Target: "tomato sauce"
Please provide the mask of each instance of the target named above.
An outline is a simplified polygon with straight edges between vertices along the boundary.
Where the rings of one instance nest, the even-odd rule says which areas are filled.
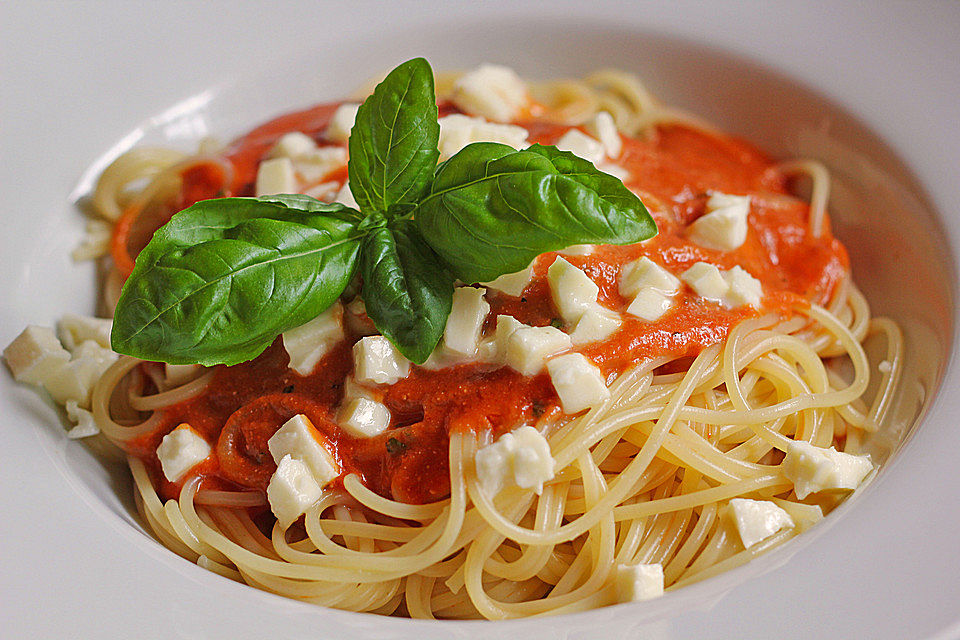
[[[684,288],[671,311],[652,324],[622,313],[629,302],[619,293],[618,280],[622,266],[646,255],[677,275],[696,262],[705,261],[726,269],[738,264],[763,283],[765,310],[787,315],[799,305],[825,301],[849,269],[846,251],[827,229],[821,238],[812,238],[807,231],[808,205],[789,196],[787,181],[763,154],[742,141],[674,125],[661,127],[648,139],[626,139],[619,164],[631,174],[626,184],[641,196],[659,226],[657,237],[633,246],[600,246],[587,256],[563,256],[599,284],[599,303],[621,313],[622,325],[609,339],[578,349],[610,375],[650,358],[666,355],[679,359],[693,357],[705,347],[724,340],[734,325],[761,312],[749,307],[727,309]],[[558,399],[546,373],[526,378],[512,369],[485,364],[466,364],[439,370],[412,367],[410,375],[385,389],[383,400],[393,415],[390,429],[373,438],[355,438],[336,427],[335,413],[344,396],[343,383],[352,370],[353,336],[327,355],[307,377],[288,369],[288,357],[279,340],[255,360],[231,367],[218,367],[208,388],[199,396],[163,411],[161,428],[130,446],[146,463],[162,497],[175,497],[179,487],[164,480],[154,451],[162,436],[182,422],[188,422],[215,446],[216,454],[196,469],[207,488],[232,487],[263,491],[276,467],[265,442],[288,419],[303,412],[328,439],[345,474],[357,473],[368,488],[383,496],[410,503],[428,503],[449,494],[448,435],[455,430],[491,431],[495,435],[560,411]],[[337,105],[329,104],[286,115],[260,126],[230,145],[225,155],[234,166],[233,195],[251,194],[259,161],[284,132],[299,130],[322,142],[322,133]],[[752,196],[747,242],[732,252],[720,252],[702,248],[685,238],[684,229],[704,213],[710,190]],[[547,253],[535,260],[533,281],[519,298],[490,289],[487,295],[491,308],[484,331],[492,332],[497,314],[508,314],[536,327],[558,322],[558,314],[550,295],[545,273],[557,254]],[[530,130],[530,141],[553,145],[568,127],[532,121],[520,123]],[[203,184],[216,184],[201,172],[194,181],[185,176],[184,192],[195,199]],[[441,116],[453,111],[449,104],[441,104]]]

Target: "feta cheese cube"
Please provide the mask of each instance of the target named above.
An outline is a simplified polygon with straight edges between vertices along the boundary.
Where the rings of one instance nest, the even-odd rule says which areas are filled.
[[[44,378],[43,385],[57,403],[62,405],[68,400],[76,400],[81,408],[89,408],[93,388],[102,375],[118,359],[118,354],[91,341],[85,341],[74,351],[72,360],[53,371]]]
[[[627,169],[614,163],[605,162],[600,164],[595,167],[600,171],[610,175],[620,180],[625,183],[630,179],[631,175]]]
[[[601,142],[605,155],[612,159],[616,158],[620,155],[622,148],[622,141],[613,118],[609,112],[602,111],[597,113],[591,121],[586,124],[587,131],[595,138]]]
[[[529,284],[532,277],[533,264],[524,269],[514,273],[501,275],[493,281],[480,284],[490,288],[496,289],[509,295],[519,297]]]
[[[354,375],[359,383],[393,384],[408,374],[410,367],[410,361],[406,358],[383,336],[365,336],[354,345],[353,350],[355,369]]]
[[[611,396],[600,369],[580,353],[571,353],[550,359],[546,366],[552,382],[561,402],[564,412],[571,415],[600,404],[604,400]]]
[[[520,322],[512,316],[506,315],[497,315],[496,324],[493,339],[492,338],[494,356],[495,360],[505,363],[510,338],[517,329],[528,326]]]
[[[183,423],[164,436],[156,451],[164,475],[169,482],[178,482],[186,473],[209,456],[212,450],[206,440],[187,423]]]
[[[289,456],[285,456],[281,460],[268,485],[266,493],[269,504],[281,527],[286,529],[322,496],[322,488],[314,478],[309,469],[303,462]]]
[[[275,462],[279,463],[287,456],[303,462],[309,469],[315,481],[322,486],[334,479],[340,474],[340,468],[334,457],[325,445],[326,439],[305,415],[298,414],[283,424],[267,442],[268,448]]]
[[[522,127],[514,125],[492,123],[480,118],[472,117],[461,114],[452,114],[439,119],[440,133],[438,145],[441,161],[450,158],[469,144],[477,142],[493,142],[507,145],[515,149],[520,149],[527,146],[528,131]]]
[[[496,122],[509,122],[517,119],[529,101],[526,85],[513,70],[503,66],[484,64],[477,69],[461,76],[454,83],[451,99],[457,107],[468,113],[481,116]]]
[[[727,304],[731,307],[749,305],[755,308],[760,308],[763,293],[760,281],[750,275],[747,271],[736,265],[725,273],[724,277],[730,287],[726,298]]]
[[[68,438],[75,439],[83,438],[98,435],[100,431],[92,414],[90,411],[80,408],[77,402],[69,399],[65,404],[66,413],[69,419],[74,425],[67,432]]]
[[[108,319],[83,316],[67,313],[62,318],[58,324],[58,335],[64,347],[72,351],[84,342],[89,340],[108,350],[111,346],[110,338],[112,327],[112,320]]]
[[[343,308],[338,300],[316,318],[305,324],[287,331],[282,334],[283,345],[290,358],[289,367],[302,376],[312,373],[318,362],[338,344],[344,339],[343,322]]]
[[[562,331],[552,326],[536,327],[521,325],[510,334],[506,341],[505,359],[507,364],[522,374],[528,376],[535,375],[542,370],[547,359],[554,355],[571,348],[572,344],[570,337]]]
[[[615,595],[617,602],[623,603],[647,600],[662,596],[664,592],[664,577],[662,564],[625,564],[619,563],[614,567],[613,582]]]
[[[282,135],[267,154],[267,158],[295,158],[306,154],[316,149],[317,145],[311,137],[301,132],[294,131]]]
[[[347,103],[339,106],[332,116],[325,133],[325,138],[336,143],[347,144],[351,129],[354,125],[357,113],[360,105],[353,103]]]
[[[335,197],[334,202],[342,204],[345,206],[355,209],[359,209],[359,206],[354,197],[350,188],[349,180],[344,183],[342,188],[338,191]]]
[[[370,336],[377,335],[377,328],[367,314],[367,306],[363,302],[363,298],[359,296],[347,303],[343,316],[344,323],[351,334],[362,336]]]
[[[537,494],[542,493],[543,484],[555,476],[555,462],[551,454],[549,444],[544,436],[532,426],[523,426],[501,436],[497,441],[480,449],[475,456],[475,465],[481,489],[488,496],[493,497],[506,486],[515,486],[535,490]]]
[[[603,146],[599,141],[592,137],[585,134],[577,129],[570,129],[556,142],[556,148],[562,151],[568,151],[581,158],[590,162],[591,164],[596,165],[603,161],[605,155]]]
[[[490,310],[490,305],[484,298],[485,290],[473,287],[459,287],[454,290],[451,311],[447,320],[443,336],[443,342],[446,349],[463,356],[474,356],[477,351],[484,321]]]
[[[796,495],[802,500],[812,493],[828,490],[852,490],[857,488],[868,473],[874,468],[868,456],[853,455],[838,451],[833,447],[825,449],[803,441],[792,441],[787,446],[786,455],[781,465],[785,476],[793,482]]]
[[[4,349],[3,356],[16,381],[40,385],[53,373],[70,361],[71,355],[61,344],[51,328],[30,325]]]
[[[640,290],[626,309],[627,313],[640,318],[648,322],[653,322],[661,318],[673,305],[673,299],[659,290],[649,287]]]
[[[818,505],[810,505],[787,500],[783,500],[775,498],[772,500],[785,511],[789,514],[794,523],[795,528],[800,532],[804,532],[823,519],[823,515],[822,508]]]
[[[192,364],[180,365],[175,365],[167,363],[164,365],[166,382],[171,386],[179,386],[189,381],[197,376],[203,368],[199,365]]]
[[[595,249],[595,246],[591,244],[581,244],[577,245],[572,245],[557,252],[561,254],[572,256],[583,256],[592,254]]]
[[[320,182],[332,172],[343,168],[347,163],[347,148],[339,146],[326,146],[317,148],[293,160],[293,169],[303,181],[309,184]]]
[[[720,251],[731,251],[741,246],[746,239],[748,227],[747,221],[749,212],[750,196],[733,196],[715,192],[707,202],[707,213],[696,220],[688,229],[688,235],[694,242],[704,247]]]
[[[685,282],[700,296],[717,302],[722,302],[729,291],[729,286],[717,266],[703,262],[697,262],[689,268],[681,275],[681,279]]]
[[[598,301],[599,287],[582,271],[571,264],[563,258],[557,257],[547,271],[547,277],[550,287],[553,300],[563,319],[569,323],[576,323],[587,309]]]
[[[792,528],[795,524],[787,512],[772,502],[739,498],[729,500],[729,514],[738,532],[744,547],[748,549],[759,542],[773,535],[784,528]]]
[[[597,304],[587,308],[576,324],[570,336],[573,345],[577,346],[604,340],[616,331],[622,323],[618,314]]]
[[[641,289],[652,288],[667,294],[675,294],[679,289],[681,284],[679,279],[667,270],[646,256],[624,266],[621,272],[619,283],[620,293],[625,297],[635,296]]]
[[[296,193],[298,189],[298,183],[294,171],[293,164],[289,158],[279,157],[262,161],[257,172],[255,191],[256,196]]]
[[[391,414],[386,405],[372,399],[360,397],[344,401],[338,413],[338,423],[345,431],[354,436],[363,438],[375,436],[383,432],[390,424]]]

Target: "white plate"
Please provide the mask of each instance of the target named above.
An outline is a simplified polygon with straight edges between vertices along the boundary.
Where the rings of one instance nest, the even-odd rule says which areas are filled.
[[[918,382],[935,389],[954,350],[956,270],[950,254],[960,247],[959,199],[960,5],[879,5],[869,9],[828,4],[730,6],[715,1],[630,6],[596,1],[531,6],[502,2],[433,7],[404,3],[356,3],[335,7],[288,3],[131,6],[124,3],[0,7],[4,38],[0,42],[3,232],[0,236],[0,344],[6,345],[27,323],[50,324],[63,312],[92,310],[92,271],[71,265],[68,255],[83,224],[68,200],[84,169],[148,116],[167,112],[148,124],[148,137],[184,142],[209,133],[229,136],[281,110],[346,93],[364,78],[414,55],[427,55],[437,68],[467,66],[485,60],[508,63],[527,75],[579,74],[604,65],[637,70],[662,97],[692,109],[779,156],[816,155],[834,166],[837,231],[852,249],[855,275],[879,311],[896,316],[907,331],[912,372],[898,424],[909,426]],[[0,471],[4,497],[0,514],[0,619],[9,637],[281,637],[422,638],[538,637],[763,638],[853,637],[892,638],[960,637],[960,505],[956,498],[960,457],[958,371],[952,366],[920,427],[873,483],[809,534],[748,566],[650,602],[554,619],[496,624],[422,623],[326,610],[268,595],[214,576],[176,557],[149,538],[130,514],[129,482],[121,471],[64,438],[53,408],[0,373],[0,431],[5,455]]]

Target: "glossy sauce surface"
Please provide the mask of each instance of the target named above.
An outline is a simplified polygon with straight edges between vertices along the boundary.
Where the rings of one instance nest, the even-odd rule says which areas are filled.
[[[629,301],[619,294],[618,283],[622,266],[645,255],[678,276],[695,262],[706,261],[726,269],[738,264],[762,282],[764,310],[789,315],[797,305],[825,301],[849,268],[844,247],[828,232],[816,239],[807,233],[807,204],[789,195],[786,180],[763,154],[745,143],[680,126],[661,127],[648,139],[626,139],[618,164],[631,174],[626,184],[640,196],[658,223],[659,236],[633,246],[598,246],[591,254],[563,256],[600,286],[599,303],[621,313],[622,325],[608,340],[578,348],[609,377],[647,359],[666,355],[681,361],[722,340],[737,323],[760,312],[748,306],[730,309],[703,299],[684,285],[673,306],[660,320],[650,323],[624,313]],[[392,416],[391,428],[376,438],[354,438],[337,428],[335,417],[352,364],[351,346],[360,336],[352,336],[322,360],[311,375],[303,377],[287,368],[288,358],[279,340],[256,360],[232,367],[218,367],[212,384],[199,396],[163,411],[160,429],[133,445],[132,452],[144,460],[163,498],[175,497],[180,487],[164,480],[154,451],[162,436],[182,422],[188,422],[215,446],[216,454],[195,469],[208,488],[227,486],[264,490],[275,468],[265,442],[288,419],[303,412],[327,438],[345,474],[357,473],[367,487],[381,495],[409,503],[424,503],[444,498],[449,493],[448,434],[455,429],[491,430],[496,434],[560,411],[557,396],[546,373],[526,378],[510,368],[483,364],[466,364],[435,371],[414,366],[408,377],[381,391]],[[283,116],[261,126],[231,144],[225,153],[234,168],[234,180],[227,190],[234,195],[251,195],[259,160],[283,133],[301,130],[326,145],[321,135],[337,105],[330,104]],[[739,249],[724,253],[699,247],[683,235],[686,227],[704,213],[710,191],[752,195],[747,241]],[[490,289],[486,297],[492,308],[483,331],[492,332],[497,314],[510,314],[528,325],[543,326],[558,319],[545,274],[557,254],[548,252],[534,261],[534,279],[519,298]],[[184,202],[213,196],[224,191],[210,176],[198,171],[196,176],[184,175]],[[553,144],[569,127],[532,121],[519,123],[530,130],[530,142]],[[451,111],[450,105],[441,105],[441,116]],[[325,179],[345,180],[345,172]]]

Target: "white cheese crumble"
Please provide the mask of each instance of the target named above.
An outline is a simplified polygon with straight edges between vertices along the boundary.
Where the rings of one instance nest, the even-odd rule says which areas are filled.
[[[101,346],[95,342],[87,340],[73,351],[71,360],[45,377],[42,384],[56,402],[62,405],[68,400],[76,400],[81,408],[89,408],[93,388],[102,375],[118,359],[118,354]]]
[[[612,115],[605,111],[600,111],[595,115],[593,119],[586,124],[586,129],[590,134],[601,142],[604,153],[608,158],[613,159],[617,158],[620,154],[622,150],[622,140],[618,131]]]
[[[739,498],[735,498],[729,501],[729,514],[738,532],[744,547],[748,549],[759,542],[773,535],[782,529],[794,527],[794,522],[789,514],[773,502]]]
[[[323,493],[320,484],[315,480],[308,467],[303,462],[288,455],[283,457],[278,464],[277,470],[271,478],[266,491],[268,502],[281,527],[285,529],[300,517],[311,506],[319,500]]]
[[[255,189],[255,195],[259,197],[269,195],[296,193],[299,188],[292,161],[285,156],[265,160],[258,166]]]
[[[58,334],[63,346],[69,350],[74,350],[85,341],[92,341],[104,348],[110,349],[111,345],[110,337],[112,328],[112,320],[108,319],[83,316],[67,313],[62,318],[58,324]]]
[[[338,106],[331,118],[324,135],[328,140],[343,144],[347,144],[349,138],[350,132],[355,122],[356,116],[360,105],[353,103],[348,103]]]
[[[528,132],[525,128],[514,125],[493,123],[478,117],[472,117],[461,114],[453,114],[439,118],[440,132],[438,146],[440,153],[440,160],[447,160],[469,144],[479,142],[493,142],[507,145],[515,149],[520,149],[526,146],[528,136]]]
[[[576,323],[570,336],[573,345],[577,346],[604,340],[616,331],[621,325],[620,316],[615,312],[605,308],[597,303],[587,308]]]
[[[664,592],[664,577],[662,565],[658,563],[654,564],[626,564],[618,563],[613,569],[613,582],[615,595],[617,602],[623,603],[647,600],[662,596]]]
[[[293,159],[293,169],[302,181],[308,184],[318,183],[330,173],[343,167],[347,164],[347,149],[340,146],[326,146],[317,148]]]
[[[317,148],[316,142],[309,136],[301,132],[294,131],[287,133],[280,137],[267,154],[267,158],[295,158],[306,154]]]
[[[506,340],[505,359],[507,364],[525,376],[531,376],[540,372],[543,368],[547,359],[563,351],[570,349],[572,345],[570,337],[562,331],[552,326],[534,327],[521,325],[510,332]],[[498,316],[498,331],[499,329],[499,319],[504,316]]]
[[[596,303],[600,288],[582,271],[563,258],[557,257],[548,269],[547,276],[553,300],[564,321],[571,324],[576,323],[587,309]]]
[[[408,375],[410,367],[410,361],[399,352],[385,336],[375,335],[361,338],[353,347],[355,370],[354,374],[357,381],[362,383],[393,384]]]
[[[364,438],[376,436],[384,431],[390,424],[391,414],[387,406],[382,403],[367,397],[356,397],[351,399],[346,398],[338,413],[338,425],[351,435]]]
[[[681,279],[685,282],[701,297],[717,302],[729,308],[733,308],[744,305],[760,308],[763,295],[763,291],[761,283],[738,265],[724,272],[714,265],[703,262],[698,262],[691,266],[681,275]]]
[[[484,299],[485,289],[473,287],[459,287],[454,290],[451,310],[447,320],[443,336],[443,344],[446,349],[462,356],[474,356],[477,352],[484,321],[490,310],[490,304]]]
[[[165,477],[171,482],[177,482],[191,469],[208,457],[212,450],[206,440],[187,423],[183,423],[163,437],[156,450],[156,454]]]
[[[298,414],[283,424],[267,442],[268,448],[275,462],[280,463],[287,456],[303,462],[310,471],[314,480],[322,487],[338,476],[340,472],[339,465],[324,443],[326,439],[304,414]]]
[[[484,283],[478,283],[484,286],[498,290],[509,295],[519,297],[531,281],[533,269],[532,264],[522,270],[514,273],[501,275],[493,281]]]
[[[68,438],[75,439],[83,438],[98,435],[100,431],[91,412],[85,409],[80,408],[77,402],[73,400],[68,400],[65,404],[65,408],[68,418],[75,425],[66,431]]]
[[[70,361],[71,355],[62,345],[51,328],[30,325],[4,349],[3,356],[16,381],[39,385],[43,385],[44,381]]]
[[[290,360],[289,367],[302,376],[309,375],[324,356],[344,338],[343,323],[343,308],[340,302],[336,301],[325,311],[316,318],[305,324],[282,333],[282,342]]]
[[[555,462],[551,454],[549,444],[544,436],[532,426],[523,426],[511,432],[504,434],[495,442],[480,449],[475,456],[475,464],[478,478],[481,488],[486,495],[493,497],[504,487],[510,485],[535,490],[538,495],[542,492],[543,483],[553,479],[555,472]]]
[[[605,156],[604,148],[600,141],[576,129],[571,129],[564,133],[556,143],[557,149],[570,152],[594,165],[601,163]]]
[[[571,256],[584,256],[592,254],[595,249],[595,245],[589,244],[580,244],[576,245],[571,245],[557,252],[561,254]]]
[[[868,456],[853,455],[838,451],[833,447],[825,449],[803,441],[792,441],[787,446],[786,455],[781,465],[785,476],[794,483],[794,489],[798,498],[802,500],[810,494],[826,490],[852,490],[857,488],[868,473],[874,468]]]
[[[746,239],[748,227],[747,221],[750,207],[750,196],[736,196],[719,193],[713,193],[707,203],[707,213],[696,220],[688,229],[689,238],[701,246],[720,251],[731,251],[741,246]]]
[[[571,415],[595,406],[611,396],[600,369],[580,353],[571,353],[553,358],[547,362],[546,367],[559,398],[564,412]]]
[[[656,289],[648,287],[640,290],[626,309],[627,313],[640,318],[648,322],[653,322],[661,318],[673,305],[673,298]]]
[[[521,78],[510,68],[498,65],[485,64],[474,70],[459,77],[454,83],[451,99],[456,106],[465,112],[499,122],[509,122],[517,119],[529,101],[527,87]]]
[[[647,257],[643,257],[622,267],[619,283],[619,291],[625,297],[634,296],[645,288],[651,288],[667,294],[676,293],[680,287],[680,280],[666,269]]]

